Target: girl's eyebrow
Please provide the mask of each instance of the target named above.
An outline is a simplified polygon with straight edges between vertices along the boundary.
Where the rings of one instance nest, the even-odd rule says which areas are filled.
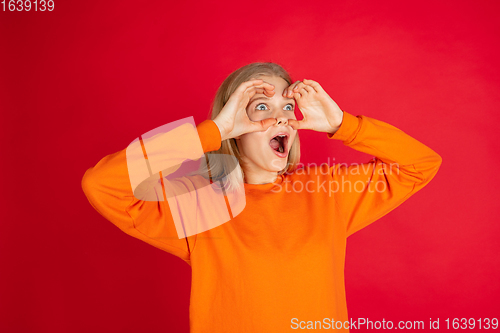
[[[253,103],[251,102],[262,99],[267,100],[272,99],[268,97],[256,97],[258,98],[254,98],[249,101],[249,103]]]
[[[257,100],[261,100],[259,99],[265,100],[269,100],[272,98],[266,97],[256,97],[258,98],[254,98],[249,101],[249,104]],[[293,98],[285,97],[285,99],[295,100]]]

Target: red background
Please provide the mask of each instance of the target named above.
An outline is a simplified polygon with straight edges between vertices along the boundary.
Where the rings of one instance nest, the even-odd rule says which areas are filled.
[[[349,317],[376,320],[423,320],[428,328],[429,319],[457,318],[500,318],[499,205],[497,201],[499,136],[499,2],[493,1],[318,1],[250,2],[152,1],[55,1],[54,12],[0,12],[0,97],[2,149],[0,259],[0,332],[187,332],[191,268],[181,260],[121,232],[92,208],[80,187],[84,171],[103,157],[122,149],[140,135],[163,124],[192,115],[197,124],[208,117],[210,102],[223,79],[234,70],[253,61],[275,61],[290,71],[294,80],[308,78],[318,81],[342,109],[354,115],[365,115],[390,123],[432,148],[443,157],[442,167],[430,184],[388,215],[349,238],[346,262],[346,289]],[[301,131],[303,162],[366,162],[371,158],[313,131]]]

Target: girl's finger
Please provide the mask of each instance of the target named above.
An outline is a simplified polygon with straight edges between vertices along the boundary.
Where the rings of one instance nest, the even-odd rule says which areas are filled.
[[[251,80],[243,83],[246,84],[248,86],[256,85],[261,84],[264,82],[262,79],[253,79]]]
[[[307,93],[308,92],[303,89],[304,85],[301,81],[300,83],[295,86],[292,92],[293,92],[293,96],[296,100],[297,98],[299,99],[303,97],[307,94]]]
[[[273,85],[269,83],[263,82],[263,83],[256,85],[252,85],[246,88],[248,89],[245,90],[251,91],[253,89],[261,89],[274,90],[274,85]]]
[[[306,92],[303,90],[299,91],[294,91],[293,94],[293,99],[294,97],[297,101],[297,99],[301,99],[304,95],[301,94],[301,92]]]
[[[313,93],[316,92],[314,88],[313,87],[308,85],[304,85],[302,89],[306,90],[308,94],[309,93]]]
[[[252,98],[255,94],[263,94],[267,96],[273,96],[274,94],[274,86],[269,84],[261,86],[253,86],[248,88],[244,93],[247,94],[248,98]]]
[[[266,90],[263,92],[266,96],[267,94],[270,98],[271,97],[274,95],[275,91],[273,90]]]
[[[294,92],[300,91],[305,85],[303,82],[299,82],[293,89]]]
[[[296,82],[290,85],[286,90],[286,95],[284,96],[288,97],[291,97],[293,94],[293,90],[297,84],[298,84],[302,81],[296,81]]]
[[[324,90],[318,82],[312,80],[306,79],[304,79],[303,82],[307,85],[312,87],[318,92],[324,92]]]
[[[251,87],[245,91],[245,95],[246,93],[250,99],[251,98],[256,94],[263,94],[267,96],[273,96],[274,94],[274,87]]]
[[[302,128],[303,121],[302,120],[288,119],[288,125],[289,125],[295,130],[297,130]]]
[[[262,89],[263,88],[271,90],[274,90],[275,86],[269,83],[264,82],[262,85]]]
[[[264,81],[261,79],[251,79],[251,80],[244,82],[239,86],[237,90],[245,91],[246,90],[250,87],[259,85],[263,83]]]
[[[276,123],[277,119],[275,118],[268,118],[258,121],[251,121],[251,125],[250,123],[252,133],[253,132],[256,131],[262,131],[266,130],[270,127]]]

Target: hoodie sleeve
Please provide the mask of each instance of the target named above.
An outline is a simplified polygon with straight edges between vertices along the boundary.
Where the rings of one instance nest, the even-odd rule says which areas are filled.
[[[375,156],[366,163],[347,166],[345,163],[332,165],[329,171],[336,189],[334,196],[337,207],[345,223],[347,236],[351,235],[385,215],[397,207],[431,181],[436,174],[442,162],[442,157],[428,147],[397,128],[385,122],[361,115],[355,116],[344,111],[343,120],[338,130],[332,134],[328,133],[327,138],[341,140],[343,144],[356,150]]]
[[[165,198],[165,183],[159,179],[176,171],[182,162],[188,159],[193,160],[202,157],[203,153],[219,149],[221,145],[221,137],[217,125],[211,120],[205,120],[194,128],[194,119],[192,123],[186,122],[176,127],[170,126],[168,131],[150,131],[130,144],[127,148],[104,157],[94,166],[85,171],[81,184],[82,188],[91,205],[105,218],[127,234],[174,255],[179,257],[190,264],[190,253],[194,246],[195,236],[179,238],[168,202]],[[149,170],[149,175],[156,174],[150,180],[139,184],[141,179],[134,170]],[[160,185],[149,189],[149,193],[138,194],[153,182]],[[130,154],[140,152],[141,158],[132,159]],[[164,174],[155,172],[154,162]],[[152,196],[163,197],[152,201]],[[149,199],[141,200],[149,195]]]

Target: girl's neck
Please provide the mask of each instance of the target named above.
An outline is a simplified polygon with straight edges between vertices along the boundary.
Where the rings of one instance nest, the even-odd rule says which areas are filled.
[[[250,170],[245,170],[244,173],[245,177],[244,182],[250,184],[265,184],[272,183],[278,178],[278,174],[277,172],[267,171],[253,172]]]

